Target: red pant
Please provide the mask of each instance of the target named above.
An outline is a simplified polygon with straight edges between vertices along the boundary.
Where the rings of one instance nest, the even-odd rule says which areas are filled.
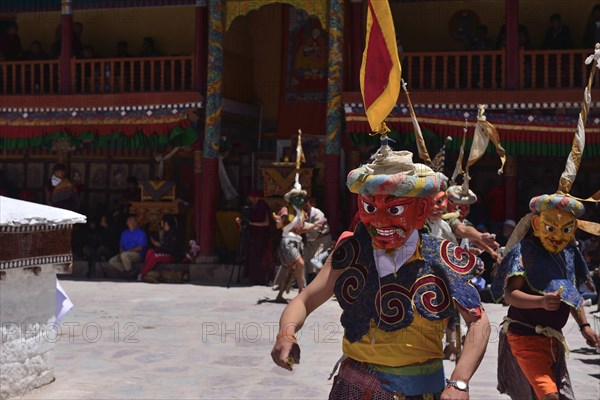
[[[139,275],[145,276],[148,272],[152,270],[157,263],[170,263],[174,261],[174,257],[168,254],[162,253],[156,253],[154,249],[149,249],[146,254],[145,259],[144,265]]]

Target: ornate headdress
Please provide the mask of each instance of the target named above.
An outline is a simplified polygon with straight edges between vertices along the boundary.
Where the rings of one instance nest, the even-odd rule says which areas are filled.
[[[347,178],[347,186],[352,193],[368,195],[388,194],[399,197],[409,197],[422,198],[430,196],[438,191],[444,179],[443,174],[437,173],[423,175],[419,173],[418,168],[419,164],[414,164],[412,158],[413,154],[408,151],[393,151],[388,144],[388,138],[384,135],[381,140],[381,146],[372,158],[371,162],[351,171]]]

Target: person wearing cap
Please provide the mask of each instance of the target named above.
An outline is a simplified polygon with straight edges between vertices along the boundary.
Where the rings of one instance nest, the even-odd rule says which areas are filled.
[[[503,333],[500,338],[498,369],[499,390],[515,399],[574,399],[565,360],[566,341],[561,331],[571,314],[579,325],[582,334],[589,346],[599,346],[599,338],[587,322],[582,306],[583,300],[575,285],[576,280],[584,280],[590,275],[587,266],[574,241],[577,219],[584,211],[583,204],[576,199],[559,194],[535,196],[530,202],[532,231],[510,249],[500,265],[491,289],[495,300],[499,301],[503,298],[509,305],[508,314],[503,323]]]
[[[460,240],[466,238],[478,248],[489,253],[494,260],[498,260],[500,256],[496,251],[500,246],[495,239],[495,235],[485,232],[481,232],[475,228],[471,222],[467,220],[470,209],[470,205],[477,201],[477,197],[475,193],[469,189],[465,190],[463,186],[454,185],[449,187],[446,191],[448,198],[448,211],[456,214],[447,220],[455,236]]]
[[[303,325],[308,315],[334,294],[343,310],[341,322],[344,327],[343,356],[339,363],[340,369],[331,389],[330,399],[397,398],[468,398],[468,383],[483,357],[489,335],[489,322],[480,302],[477,290],[468,283],[481,264],[480,260],[452,243],[419,232],[429,212],[431,195],[438,192],[442,178],[437,174],[419,177],[412,159],[412,153],[404,151],[394,153],[384,140],[372,162],[349,172],[347,185],[351,192],[357,194],[361,221],[353,233],[344,233],[326,264],[311,284],[288,305],[281,316],[279,333],[271,354],[275,364],[289,370],[300,358],[300,350],[295,334]],[[462,356],[448,380],[444,375],[442,341],[446,321],[454,312],[456,306],[469,325],[469,337],[474,338],[466,343]]]

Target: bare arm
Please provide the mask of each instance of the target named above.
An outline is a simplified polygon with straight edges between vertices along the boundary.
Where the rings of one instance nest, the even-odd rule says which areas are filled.
[[[487,236],[473,227],[464,223],[460,223],[455,226],[453,230],[457,238],[466,238],[478,246],[478,247],[487,252],[496,260],[499,256],[495,250],[499,248],[499,244],[493,239],[493,236]]]
[[[450,380],[461,380],[468,383],[471,378],[479,366],[484,356],[487,346],[490,334],[490,324],[486,313],[482,310],[481,315],[476,317],[456,304],[461,314],[468,326],[468,330],[465,337],[465,341],[461,356],[451,376]],[[441,399],[468,398],[468,393],[460,391],[453,387],[447,387],[442,394]]]
[[[341,271],[334,270],[331,265],[331,255],[322,269],[309,286],[290,302],[281,315],[279,323],[279,332],[278,337],[271,354],[274,362],[278,365],[291,371],[291,367],[286,362],[293,344],[296,344],[295,334],[303,325],[308,315],[326,301],[333,295],[333,289],[335,282]]]
[[[525,284],[525,279],[521,276],[515,276],[510,278],[504,292],[505,301],[509,304],[519,308],[526,309],[542,308],[551,311],[557,310],[560,306],[561,296],[558,292],[552,293],[548,293],[544,295],[534,295],[525,293],[522,289]]]
[[[583,306],[578,310],[571,308],[570,312],[573,317],[579,326],[586,325],[581,331],[582,335],[586,340],[587,344],[592,347],[600,347],[600,336],[589,326],[585,312]]]

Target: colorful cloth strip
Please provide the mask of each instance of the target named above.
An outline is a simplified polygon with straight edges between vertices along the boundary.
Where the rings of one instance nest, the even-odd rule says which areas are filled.
[[[546,210],[556,209],[574,214],[577,217],[581,217],[585,211],[584,205],[579,201],[572,197],[559,194],[553,194],[549,195],[545,194],[532,198],[529,205],[532,212],[540,212]]]

